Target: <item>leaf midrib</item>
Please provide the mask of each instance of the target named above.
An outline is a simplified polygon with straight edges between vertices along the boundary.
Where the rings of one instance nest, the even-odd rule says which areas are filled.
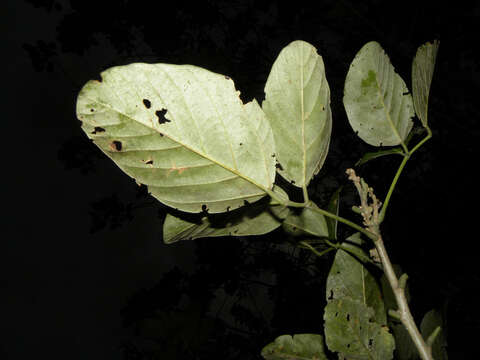
[[[269,189],[258,183],[252,179],[242,174],[238,171],[227,166],[215,160],[207,155],[200,152],[183,143],[171,136],[166,132],[162,132],[162,134],[171,140],[184,147],[188,150],[204,158],[221,167],[243,179],[249,182],[259,188],[266,193]],[[157,132],[157,130],[143,123],[138,121],[130,116],[124,113],[119,110],[114,108],[108,104],[101,102],[96,99],[93,99],[87,96],[84,97],[93,102],[111,110],[112,111],[124,116],[129,119]],[[84,113],[84,115],[89,115],[88,113]],[[158,151],[158,150],[152,150],[154,151]],[[148,151],[153,151],[151,150],[147,150]]]

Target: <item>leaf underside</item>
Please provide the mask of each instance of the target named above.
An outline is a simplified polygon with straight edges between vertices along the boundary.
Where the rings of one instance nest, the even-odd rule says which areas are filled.
[[[262,107],[270,122],[273,130],[276,147],[276,156],[278,163],[278,172],[288,181],[298,187],[306,186],[314,175],[318,173],[324,162],[328,151],[332,126],[332,120],[330,104],[330,91],[325,75],[324,64],[315,47],[306,42],[297,40],[292,42],[282,50],[273,65],[265,86],[265,99],[262,103]]]
[[[231,78],[190,65],[151,64],[136,63],[110,68],[102,73],[102,81],[89,81],[80,91],[77,101],[77,116],[82,122],[82,128],[90,139],[126,173],[139,183],[147,185],[150,193],[163,203],[186,212],[208,211],[212,213],[222,212],[240,207],[247,201],[251,203],[263,197],[266,191],[272,188],[275,174],[274,143],[272,130],[262,110],[256,101],[243,104]]]
[[[261,200],[256,203],[225,213],[219,214],[215,214],[195,219],[182,219],[171,214],[167,214],[163,227],[163,241],[168,244],[181,240],[191,240],[199,238],[227,236],[239,236],[262,235],[272,231],[279,227],[289,212],[289,208],[281,205],[270,205]],[[277,187],[275,191],[283,196],[287,197],[286,193]]]
[[[385,308],[378,283],[365,266],[351,255],[340,249],[336,253],[335,258],[328,276],[326,290],[327,300],[347,298],[358,301],[372,309],[374,311],[373,318],[378,324],[385,325],[387,321]],[[353,244],[357,243],[360,239],[360,234],[356,233],[347,239]],[[363,257],[368,257],[359,247],[356,251],[363,253]]]
[[[414,114],[412,98],[404,81],[395,71],[387,55],[377,42],[369,42],[358,52],[350,66],[346,79],[343,100],[349,121],[354,131],[358,132],[358,136],[370,145],[379,146],[391,146],[398,145],[404,142],[413,125],[412,118]]]
[[[412,65],[412,89],[413,101],[416,113],[421,122],[424,127],[427,127],[428,119],[428,99],[438,50],[439,44],[438,40],[431,43],[427,43],[419,47],[418,49]]]
[[[325,309],[325,332],[326,342],[329,349],[343,354],[346,359],[357,360],[388,360],[393,358],[393,353],[395,346],[394,338],[389,332],[387,328],[373,321],[373,310],[361,302],[347,298],[329,301]]]

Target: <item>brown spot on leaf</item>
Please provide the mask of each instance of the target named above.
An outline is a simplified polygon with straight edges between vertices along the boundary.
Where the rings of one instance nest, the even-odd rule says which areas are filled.
[[[122,147],[122,143],[120,141],[114,140],[109,145],[110,149],[113,151],[121,151]]]

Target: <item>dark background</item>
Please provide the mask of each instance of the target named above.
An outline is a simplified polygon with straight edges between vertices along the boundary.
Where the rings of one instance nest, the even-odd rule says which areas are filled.
[[[259,359],[260,349],[278,335],[322,331],[325,280],[332,258],[317,259],[284,243],[286,236],[280,229],[266,236],[241,239],[228,238],[197,240],[163,245],[162,224],[166,209],[126,176],[85,137],[75,114],[75,98],[82,85],[108,67],[136,62],[194,64],[232,77],[244,100],[264,100],[263,87],[274,60],[282,48],[298,38],[312,43],[323,57],[332,94],[333,127],[332,140],[326,164],[309,188],[311,195],[322,207],[339,184],[346,184],[344,171],[371,148],[353,135],[341,103],[344,79],[355,53],[369,40],[379,41],[410,88],[410,63],[419,45],[438,38],[441,43],[430,96],[430,117],[433,139],[414,155],[400,180],[383,228],[387,248],[394,262],[400,264],[409,275],[413,312],[418,320],[433,307],[447,312],[449,354],[451,359],[474,359],[480,322],[477,308],[480,273],[476,248],[477,201],[479,59],[475,56],[480,8],[477,2],[436,2],[432,5],[421,1],[316,1],[316,8],[305,3],[248,1],[151,2],[147,1],[11,0],[2,3],[2,138],[2,229],[0,256],[0,359],[28,359],[34,357],[61,359]],[[359,171],[383,198],[400,159],[388,156],[366,165]],[[346,187],[341,215],[360,221],[348,208],[357,201],[350,185]],[[352,233],[343,227],[342,237]]]

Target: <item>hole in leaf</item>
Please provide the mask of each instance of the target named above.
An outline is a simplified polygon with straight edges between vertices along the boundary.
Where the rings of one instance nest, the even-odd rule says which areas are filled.
[[[101,127],[95,127],[93,132],[90,134],[95,134],[101,132],[105,132],[105,129]]]
[[[373,345],[373,340],[374,339],[370,338],[368,344],[369,347],[372,347]]]
[[[115,140],[111,142],[109,146],[112,151],[121,151],[122,147],[122,143],[119,141]]]
[[[202,207],[201,206],[203,212],[206,212],[207,210],[207,205],[205,204],[203,204]]]
[[[333,290],[330,290],[330,293],[327,299],[328,300],[332,300],[334,295]]]
[[[155,114],[158,118],[160,124],[163,124],[170,121],[169,119],[165,118],[165,115],[167,111],[166,109],[156,110]]]
[[[277,162],[275,166],[277,169],[282,170],[283,170],[283,168],[279,162]]]
[[[338,312],[336,312],[335,315],[336,318],[338,316]]]
[[[149,160],[144,163],[149,165],[153,164],[153,160],[149,159],[151,160]]]
[[[96,110],[92,108],[91,107],[90,111],[93,112]]]
[[[350,344],[347,344],[347,348],[350,348]]]
[[[227,206],[226,210],[227,212],[230,211],[230,206]]]
[[[247,206],[250,204],[247,200],[244,200],[244,205]]]
[[[295,181],[293,180],[291,180],[291,184],[295,184]]]
[[[242,144],[244,143],[239,143],[240,146],[244,145]]]
[[[161,133],[159,133],[161,137],[165,136]]]
[[[410,93],[408,90],[407,92],[403,92],[402,95],[405,95],[403,96],[410,94]]]
[[[346,320],[349,321],[350,321],[350,314],[347,314]]]
[[[274,158],[275,156],[275,154],[272,154],[271,157]]]
[[[147,109],[150,109],[151,107],[151,102],[147,99],[143,99],[143,103]]]

